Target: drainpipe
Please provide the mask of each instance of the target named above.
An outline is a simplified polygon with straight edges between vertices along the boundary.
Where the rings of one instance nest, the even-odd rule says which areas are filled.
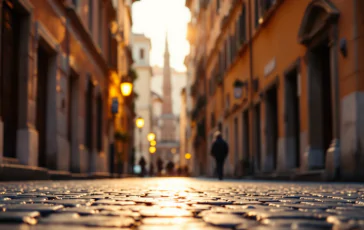
[[[356,92],[355,101],[358,105],[359,95],[359,62],[358,57],[359,59],[358,48],[358,15],[357,10],[358,4],[358,0],[354,0],[353,5],[353,27],[354,49],[354,67],[356,86]],[[360,125],[356,125],[356,137],[358,138],[355,144],[356,144],[354,159],[358,159],[356,162],[355,175],[360,175],[360,167],[362,160],[360,156],[361,152],[360,137]],[[356,115],[357,119],[360,119],[360,110],[358,107],[356,110]]]
[[[253,80],[253,58],[252,31],[252,21],[253,23],[252,16],[252,12],[251,8],[252,4],[252,0],[248,0],[248,27],[249,33],[248,37],[249,53],[249,68],[250,76],[249,78],[250,82],[249,87],[250,85],[250,91],[249,89],[250,94],[250,98],[249,107],[251,120],[250,124],[254,124],[253,107],[253,86],[252,88]],[[250,149],[248,150],[250,154],[250,160],[251,164],[252,174],[254,174],[255,168],[255,155],[253,155],[253,151],[250,151],[255,148],[254,144],[253,137],[254,132],[253,131],[253,126],[249,129],[249,133],[252,134],[250,140],[250,145],[249,143]]]

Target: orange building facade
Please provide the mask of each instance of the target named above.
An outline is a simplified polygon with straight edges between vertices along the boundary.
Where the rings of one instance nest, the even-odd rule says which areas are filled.
[[[0,163],[18,165],[25,167],[29,166],[43,173],[48,170],[55,174],[70,175],[69,173],[110,176],[110,148],[114,134],[109,132],[112,128],[109,86],[114,75],[122,75],[118,59],[118,46],[121,42],[117,37],[118,31],[111,31],[114,24],[120,27],[118,23],[120,1],[56,0],[0,0],[2,25],[1,43],[1,120]],[[129,9],[133,1],[129,1]]]
[[[209,161],[205,166],[209,175],[213,174],[214,167],[209,152],[214,131],[220,130],[230,146],[230,150],[225,169],[226,173],[231,176],[240,176],[250,174],[295,178],[302,175],[312,175],[326,179],[363,179],[364,171],[360,165],[364,165],[364,153],[362,149],[364,142],[363,102],[364,78],[360,64],[363,60],[364,34],[362,10],[364,2],[353,0],[346,1],[334,0],[304,0],[300,1],[278,0],[242,0],[226,1],[213,0],[209,1],[187,1],[187,5],[192,11],[192,22],[201,17],[204,24],[197,24],[189,27],[191,48],[204,46],[203,55],[199,56],[193,51],[188,58],[202,64],[203,74],[195,72],[194,79],[204,79],[195,82],[194,87],[201,82],[206,89],[206,108],[204,112],[206,137],[206,150],[204,154]],[[200,30],[207,31],[202,38]],[[197,64],[189,67],[197,69]]]

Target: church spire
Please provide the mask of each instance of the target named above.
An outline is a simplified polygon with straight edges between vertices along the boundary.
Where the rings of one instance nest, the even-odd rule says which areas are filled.
[[[168,35],[168,31],[166,31],[165,42],[165,53],[164,54],[166,60],[168,56],[169,58],[169,50]]]

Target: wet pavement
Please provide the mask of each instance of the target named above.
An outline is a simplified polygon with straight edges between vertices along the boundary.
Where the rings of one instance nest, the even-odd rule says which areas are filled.
[[[364,184],[343,184],[262,182],[246,181],[224,181],[178,178],[146,178],[139,179],[90,180],[86,181],[56,181],[0,183],[0,229],[37,230],[71,230],[131,229],[152,230],[177,229],[204,229],[208,230],[225,229],[364,229]]]

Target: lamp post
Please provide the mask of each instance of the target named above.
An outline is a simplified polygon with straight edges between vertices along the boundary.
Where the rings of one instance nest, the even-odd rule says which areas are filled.
[[[152,132],[148,134],[147,138],[149,142],[154,141],[155,141],[156,135]]]
[[[130,82],[129,77],[124,77],[126,76],[122,77],[122,80],[120,86],[121,92],[124,97],[129,96],[130,96],[133,90],[133,85],[131,81]]]
[[[136,127],[138,128],[139,132],[139,149],[141,155],[142,153],[142,129],[144,125],[144,120],[143,118],[139,116],[136,120]],[[133,163],[134,165],[134,162]]]

